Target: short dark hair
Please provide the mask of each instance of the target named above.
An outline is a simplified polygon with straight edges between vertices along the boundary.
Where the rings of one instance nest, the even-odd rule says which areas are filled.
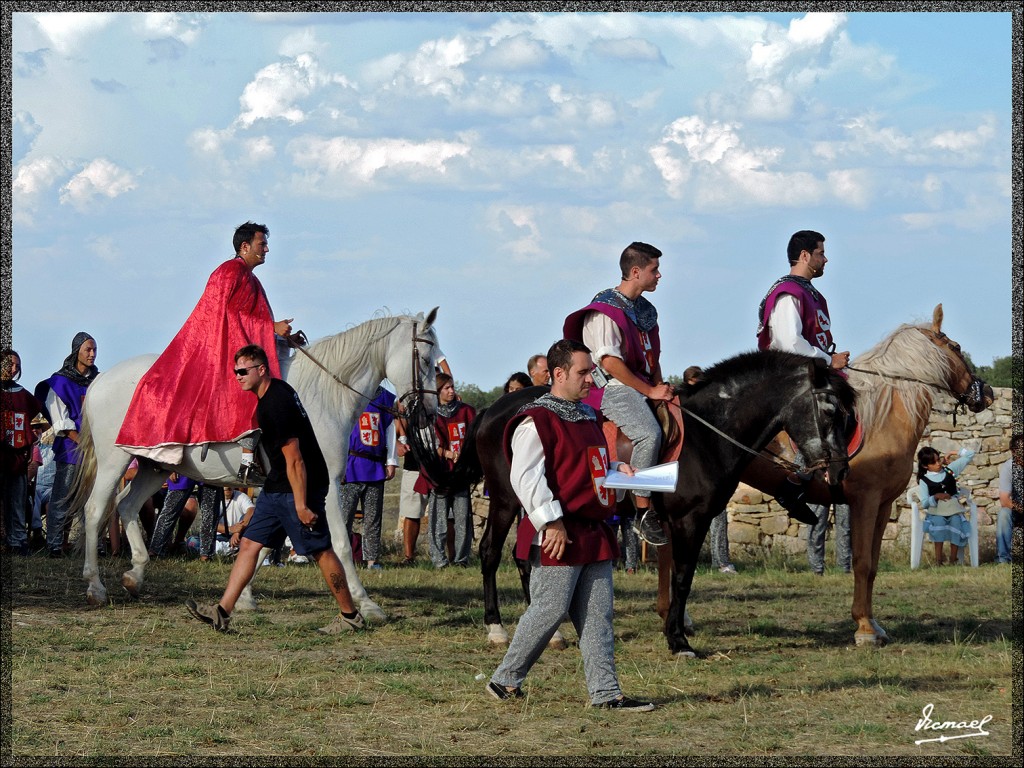
[[[265,351],[261,346],[255,344],[251,344],[243,347],[236,352],[234,358],[235,362],[244,357],[252,360],[259,365],[267,366],[269,369],[269,364],[267,355]]]
[[[924,477],[925,473],[928,471],[927,466],[941,459],[941,455],[938,450],[929,446],[925,446],[919,450],[917,455],[918,463],[918,469],[917,476],[919,480]]]
[[[619,263],[622,279],[628,278],[630,272],[633,267],[638,267],[642,268],[646,266],[652,261],[661,257],[662,253],[659,249],[649,244],[641,242],[634,242],[625,248],[620,257]]]
[[[825,238],[821,233],[810,230],[802,230],[793,234],[790,239],[787,249],[787,257],[790,265],[797,264],[801,252],[805,250],[812,253],[817,248],[818,244],[824,242]]]
[[[235,254],[240,253],[241,248],[244,243],[251,243],[257,232],[262,232],[267,237],[269,237],[269,228],[265,225],[248,221],[236,228],[233,238],[233,245]]]
[[[703,373],[702,367],[694,365],[685,369],[683,376],[684,383],[690,383],[690,379],[699,379]]]
[[[442,372],[437,374],[436,375],[436,391],[439,393],[442,388],[448,383],[454,381],[452,376]]]
[[[591,350],[585,345],[579,341],[568,339],[563,339],[554,343],[548,351],[547,355],[550,373],[554,381],[554,371],[559,368],[564,369],[568,368],[571,364],[573,354],[577,352],[583,352],[591,355]]]

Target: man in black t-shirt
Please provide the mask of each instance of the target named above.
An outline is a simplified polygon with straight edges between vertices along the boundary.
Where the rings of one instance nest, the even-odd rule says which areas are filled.
[[[190,599],[185,605],[193,616],[221,631],[227,631],[232,610],[240,594],[255,573],[262,547],[279,547],[288,536],[297,554],[307,556],[316,562],[341,611],[330,624],[317,630],[325,634],[336,634],[364,628],[364,620],[354,605],[342,566],[333,549],[325,514],[325,503],[330,484],[327,466],[308,417],[295,391],[285,381],[271,377],[265,351],[257,345],[248,345],[235,354],[235,376],[243,391],[253,392],[257,397],[256,418],[262,433],[262,443],[270,458],[270,471],[249,523],[243,530],[237,556],[219,604],[200,606]]]

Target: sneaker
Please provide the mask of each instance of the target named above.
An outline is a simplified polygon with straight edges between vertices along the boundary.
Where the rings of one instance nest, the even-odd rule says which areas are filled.
[[[331,623],[318,629],[317,632],[328,635],[334,635],[355,632],[366,628],[365,622],[361,614],[357,612],[355,617],[351,618],[347,618],[340,613],[335,616]]]
[[[488,684],[485,690],[492,696],[497,699],[503,701],[519,698],[525,696],[519,687],[510,690],[504,686],[499,685],[491,681]]]
[[[787,511],[788,515],[799,522],[812,526],[817,524],[818,520],[817,516],[803,500],[805,493],[804,487],[786,479],[779,486],[775,495],[776,500]]]
[[[601,703],[593,706],[599,709],[607,709],[638,712],[647,712],[655,710],[655,705],[651,702],[644,702],[620,695],[619,697],[610,701]]]
[[[383,570],[383,566],[379,563],[374,562],[366,567],[366,570],[379,572]]]
[[[719,572],[725,574],[737,574],[737,571],[734,565],[730,563],[724,565],[719,568]]]
[[[185,606],[192,616],[201,621],[212,626],[216,631],[227,632],[230,624],[230,617],[219,604],[207,605],[199,606],[192,598],[185,601]]]
[[[634,532],[642,539],[653,546],[660,546],[670,543],[668,540],[653,508],[649,508],[638,518],[634,518],[633,527]]]
[[[308,564],[310,559],[306,556],[302,555],[292,552],[287,559],[288,562],[294,564]]]

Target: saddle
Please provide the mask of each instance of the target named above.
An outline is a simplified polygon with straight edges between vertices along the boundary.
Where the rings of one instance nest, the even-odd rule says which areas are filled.
[[[660,401],[650,406],[662,429],[662,443],[658,464],[667,463],[678,460],[683,444],[684,428],[678,395],[669,402]],[[610,461],[630,462],[633,449],[632,441],[624,434],[614,422],[603,418],[602,427],[608,448]]]

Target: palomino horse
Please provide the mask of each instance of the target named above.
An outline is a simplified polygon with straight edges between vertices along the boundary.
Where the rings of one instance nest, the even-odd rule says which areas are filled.
[[[383,620],[387,617],[365,591],[354,566],[350,540],[341,514],[337,487],[344,475],[352,426],[381,381],[387,377],[399,390],[399,397],[423,398],[417,409],[431,414],[436,406],[434,375],[438,347],[434,326],[436,307],[427,315],[374,318],[344,332],[319,340],[292,358],[282,376],[296,391],[309,416],[328,467],[335,491],[327,495],[326,512],[333,545],[344,567],[351,595],[365,618]],[[94,606],[108,602],[97,565],[98,530],[112,504],[117,484],[133,457],[113,444],[138,381],[156,358],[151,355],[125,360],[100,375],[91,385],[85,398],[81,447],[82,462],[76,479],[74,509],[84,504],[86,523],[84,578],[88,583],[87,601]],[[230,486],[238,484],[234,468],[238,466],[242,450],[236,442],[187,447],[181,465],[168,465],[140,459],[137,476],[117,498],[117,510],[125,526],[132,552],[132,568],[122,575],[122,584],[134,597],[139,594],[149,557],[138,519],[140,504],[158,490],[172,471],[208,484]]]
[[[655,503],[663,510],[663,519],[671,519],[672,548],[676,565],[672,604],[666,618],[665,631],[672,652],[693,654],[684,634],[685,609],[698,554],[713,518],[721,511],[736,488],[742,471],[782,428],[799,440],[810,465],[828,471],[829,482],[837,482],[845,474],[847,457],[843,432],[846,414],[853,409],[854,392],[840,375],[804,357],[782,352],[748,352],[726,360],[706,371],[701,384],[685,387],[681,399],[684,415],[685,442],[680,458],[677,490],[671,494],[654,494]],[[482,474],[490,496],[490,509],[480,548],[484,584],[485,618],[491,643],[503,637],[495,577],[504,541],[517,515],[519,503],[509,481],[510,467],[504,451],[504,429],[509,419],[546,389],[528,388],[501,398],[474,421],[458,463],[450,479],[450,487],[478,480]],[[529,601],[528,574],[521,568],[524,591]]]
[[[863,448],[853,456],[843,489],[851,511],[850,516],[854,579],[852,617],[857,623],[854,642],[858,645],[884,645],[889,637],[873,617],[872,597],[883,535],[894,501],[905,492],[915,463],[915,452],[929,420],[934,390],[951,393],[962,406],[979,413],[993,403],[993,390],[973,374],[957,343],[941,332],[943,316],[941,303],[934,308],[932,323],[919,325],[903,324],[870,350],[853,360],[848,369],[850,385],[858,392],[857,412],[864,434]],[[766,462],[757,462],[741,480],[762,489],[777,487],[782,475]],[[829,491],[819,483],[813,483],[808,492],[808,503],[829,504]],[[659,594],[659,604],[668,597]]]

